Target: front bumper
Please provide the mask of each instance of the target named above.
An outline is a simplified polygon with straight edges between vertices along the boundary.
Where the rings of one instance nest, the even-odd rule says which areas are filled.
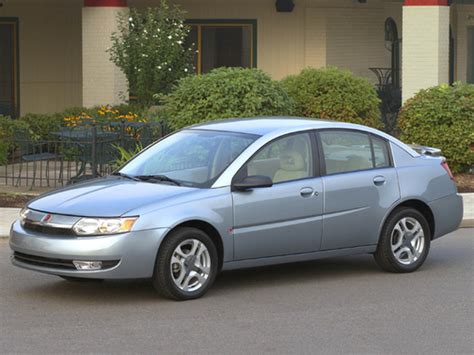
[[[117,235],[93,237],[83,237],[51,235],[25,230],[17,220],[12,226],[10,233],[10,246],[13,251],[25,255],[57,260],[114,261],[113,266],[103,270],[80,271],[58,265],[53,267],[43,264],[27,262],[19,258],[12,257],[12,263],[19,267],[45,273],[57,275],[88,278],[115,279],[148,278],[152,276],[159,245],[169,229],[165,228],[142,231],[136,231]]]

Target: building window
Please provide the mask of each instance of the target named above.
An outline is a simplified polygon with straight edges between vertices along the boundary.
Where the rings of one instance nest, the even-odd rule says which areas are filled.
[[[468,45],[467,72],[467,82],[473,84],[474,84],[474,26],[472,27],[468,27],[468,42],[467,47]]]
[[[19,113],[18,84],[18,20],[15,18],[0,18],[0,115],[3,115],[13,117],[17,117]]]
[[[248,68],[256,66],[256,20],[188,20],[187,22],[191,27],[191,31],[188,40],[190,43],[194,43],[196,50],[195,61],[196,73],[206,73],[215,68],[222,67],[241,67]]]

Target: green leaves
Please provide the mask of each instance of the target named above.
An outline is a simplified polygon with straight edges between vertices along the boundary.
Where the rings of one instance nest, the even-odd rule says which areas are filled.
[[[407,101],[401,111],[398,123],[402,132],[401,139],[407,142],[436,147],[442,149],[442,154],[446,157],[453,172],[467,172],[474,163],[474,85],[464,84],[458,82],[451,86],[445,84],[418,92],[415,96]]]
[[[178,129],[193,124],[217,119],[290,114],[292,109],[292,102],[279,83],[273,80],[261,70],[255,69],[231,68],[218,68],[207,74],[191,76],[180,80],[171,94],[164,98],[166,114],[169,118],[169,123],[173,129]]]
[[[380,117],[379,105],[380,101],[374,88],[366,79],[355,76],[349,71],[343,70],[333,67],[318,69],[308,68],[301,71],[300,74],[287,77],[281,82],[289,95],[296,102],[295,115],[308,117],[321,118],[367,125],[378,128],[382,128],[382,123]]]
[[[137,143],[133,149],[129,150],[119,145],[117,145],[113,144],[114,149],[118,152],[119,155],[115,161],[114,164],[117,168],[120,167],[126,163],[136,155],[142,151],[143,147],[141,143]]]
[[[122,13],[118,18],[118,33],[114,33],[111,38],[112,46],[109,50],[111,60],[124,72],[128,80],[131,95],[136,96],[138,102],[143,105],[151,105],[156,103],[157,94],[166,94],[179,79],[194,72],[193,62],[194,50],[193,44],[187,45],[185,44],[190,28],[184,24],[184,12],[177,6],[169,7],[166,0],[162,0],[159,8],[148,8],[143,13],[131,8],[129,14]]]

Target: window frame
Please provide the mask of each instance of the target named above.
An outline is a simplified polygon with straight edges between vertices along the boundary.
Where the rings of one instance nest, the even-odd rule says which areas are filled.
[[[202,74],[202,50],[202,27],[207,26],[211,27],[215,26],[230,27],[249,27],[251,31],[250,41],[251,39],[250,50],[250,68],[257,68],[257,19],[186,19],[185,24],[189,26],[197,26],[197,37],[196,50],[198,50],[196,73],[198,74]]]
[[[315,130],[315,134],[317,143],[319,163],[319,169],[322,176],[330,176],[360,172],[367,171],[386,169],[394,167],[393,161],[393,157],[390,142],[389,140],[374,133],[362,130],[347,128],[324,128],[322,129]],[[372,168],[339,172],[328,174],[326,170],[326,164],[324,155],[324,151],[321,140],[320,133],[326,131],[334,131],[354,133],[364,134],[367,135],[370,143],[370,147],[372,162]],[[385,143],[387,151],[389,162],[389,166],[379,167],[375,167],[375,156],[373,144],[373,137],[378,139]]]
[[[307,180],[316,178],[321,177],[320,171],[320,164],[318,163],[319,155],[319,150],[315,134],[314,129],[306,129],[306,130],[288,133],[279,136],[274,138],[260,147],[257,151],[253,153],[251,157],[246,160],[234,175],[231,180],[231,186],[236,182],[236,178],[244,167],[246,167],[251,160],[256,156],[264,149],[275,142],[281,139],[296,135],[303,134],[307,134],[309,135],[312,158],[312,172],[311,176],[306,177],[298,179],[289,180],[277,182],[273,182],[272,186],[291,182]]]

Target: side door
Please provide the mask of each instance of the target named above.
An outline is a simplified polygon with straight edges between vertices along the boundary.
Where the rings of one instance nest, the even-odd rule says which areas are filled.
[[[379,227],[388,210],[400,197],[397,174],[393,164],[388,142],[380,137],[362,131],[335,129],[318,131],[317,136],[320,149],[320,156],[323,184],[324,188],[323,195],[324,205],[323,232],[321,250],[327,250],[372,245],[378,242]]]
[[[234,182],[247,176],[262,175],[272,178],[273,186],[262,188],[256,188],[250,191],[232,191],[234,223],[233,231],[234,237],[234,259],[238,260],[310,252],[318,250],[320,246],[322,230],[322,181],[319,175],[319,163],[315,163],[316,142],[313,132],[304,132],[281,137],[267,144],[248,161],[234,177]]]

